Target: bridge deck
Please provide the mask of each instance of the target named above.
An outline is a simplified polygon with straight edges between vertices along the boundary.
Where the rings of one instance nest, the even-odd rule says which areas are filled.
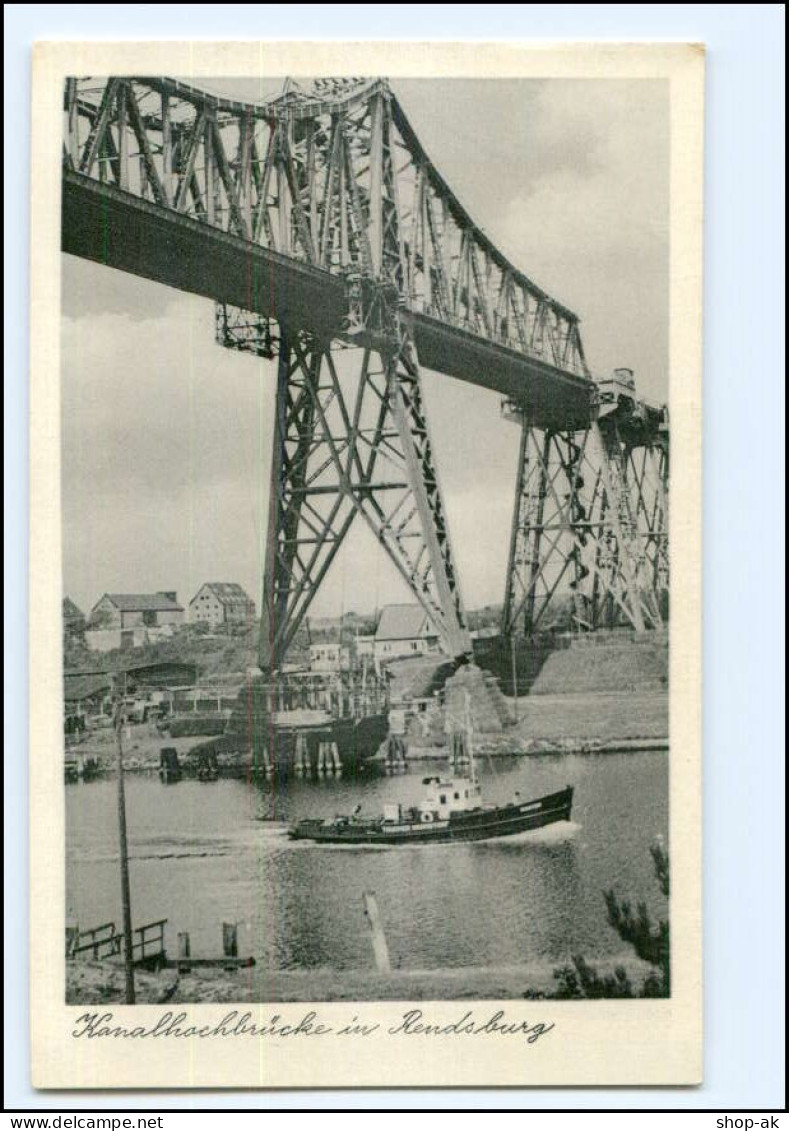
[[[163,207],[82,174],[63,169],[62,246],[63,251],[185,291],[268,315],[284,326],[332,334],[340,331],[346,306],[344,282],[335,275]],[[414,313],[415,337],[422,366],[491,390],[509,398],[527,411],[536,426],[582,428],[590,420],[593,382],[422,313]]]
[[[72,171],[63,170],[62,250],[178,289],[266,314],[284,325],[299,328],[307,326],[318,332],[339,326],[346,307],[343,282],[324,271],[255,244],[186,215],[180,215],[131,194]]]

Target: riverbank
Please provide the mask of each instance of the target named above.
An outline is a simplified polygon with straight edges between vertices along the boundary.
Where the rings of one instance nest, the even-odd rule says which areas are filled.
[[[570,693],[525,696],[509,701],[512,723],[499,732],[475,732],[475,747],[481,753],[489,755],[546,755],[592,753],[596,754],[634,752],[668,748],[669,708],[667,691]],[[409,742],[409,756],[413,758],[445,758],[445,746]]]
[[[476,744],[475,749],[478,754],[493,757],[553,757],[565,755],[599,755],[648,752],[669,750],[669,738],[624,739],[607,742],[599,740],[578,740],[570,738],[559,740],[535,740],[513,739],[505,735],[491,740],[487,736]],[[447,757],[446,747],[422,747],[415,745],[409,747],[408,756],[409,761],[445,761]],[[385,755],[380,755],[374,760],[382,765],[386,762]]]
[[[664,739],[668,736],[669,702],[667,690],[593,692],[531,695],[522,697],[512,706],[513,716],[517,716],[514,731],[518,737],[526,741],[567,740],[611,744],[627,740]]]
[[[193,747],[206,739],[192,737],[172,738],[157,731],[155,725],[147,723],[129,725],[124,728],[122,737],[124,757],[124,769],[131,772],[159,770],[160,752],[163,747],[175,748],[180,762],[184,761]],[[110,727],[89,732],[79,743],[70,744],[66,754],[81,757],[87,764],[92,763],[96,772],[101,773],[114,772],[117,765],[117,749],[114,732]]]
[[[157,974],[139,970],[134,973],[138,1004],[250,1003],[263,1002],[342,1001],[508,1000],[551,995],[556,989],[555,969],[572,962],[569,955],[564,962],[540,962],[496,968],[462,967],[419,971],[393,970],[387,976],[372,970],[343,970],[327,969],[273,970],[253,967],[230,971],[219,968],[203,968],[183,975],[169,967]],[[118,959],[99,962],[67,962],[66,1000],[68,1004],[89,1005],[120,1003],[124,995],[124,970]],[[622,967],[635,988],[655,969],[634,957],[630,951],[614,958],[586,959],[602,976],[612,975],[617,967]]]

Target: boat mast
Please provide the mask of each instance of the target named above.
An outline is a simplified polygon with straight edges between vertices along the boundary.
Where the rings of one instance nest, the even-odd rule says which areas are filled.
[[[467,688],[464,692],[464,705],[465,719],[466,743],[470,777],[472,781],[476,781],[474,756],[473,733],[471,711],[471,702],[470,693]]]

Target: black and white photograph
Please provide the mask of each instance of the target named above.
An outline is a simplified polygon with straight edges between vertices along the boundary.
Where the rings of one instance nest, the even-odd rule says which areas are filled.
[[[668,631],[670,620],[668,329],[669,90],[666,79],[207,78],[74,75],[63,84],[62,285],[63,762],[66,815],[66,991],[68,1003],[669,997],[670,993]]]
[[[377,5],[67,6],[5,5],[4,703],[5,1117],[40,1112],[42,1126],[201,1127],[218,1110],[249,1120],[266,1111],[526,1111],[535,1127],[627,1114],[634,1126],[715,1113],[719,1127],[779,1126],[785,1082],[781,981],[784,837],[783,436],[785,13],[780,5],[484,5]]]
[[[31,740],[47,768],[31,793],[35,890],[31,957],[36,1079],[62,1086],[266,1086],[696,1082],[700,1072],[700,287],[703,48],[692,44],[556,48],[283,44],[40,44],[35,61],[34,300],[32,431],[34,450],[31,591],[41,594],[32,631],[39,708],[31,712]]]

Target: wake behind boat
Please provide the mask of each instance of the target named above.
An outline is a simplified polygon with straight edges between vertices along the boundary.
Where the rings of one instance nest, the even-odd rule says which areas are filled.
[[[294,840],[309,840],[320,843],[355,845],[402,845],[478,841],[511,836],[535,830],[557,822],[570,820],[573,795],[572,787],[535,799],[523,802],[516,793],[515,800],[503,805],[484,805],[475,770],[468,699],[462,759],[468,763],[468,773],[460,776],[433,776],[424,778],[425,796],[418,805],[405,807],[401,804],[386,804],[382,815],[370,818],[362,816],[360,805],[352,814],[331,819],[306,818],[291,826],[287,834]],[[458,744],[454,742],[452,762],[458,765]]]

